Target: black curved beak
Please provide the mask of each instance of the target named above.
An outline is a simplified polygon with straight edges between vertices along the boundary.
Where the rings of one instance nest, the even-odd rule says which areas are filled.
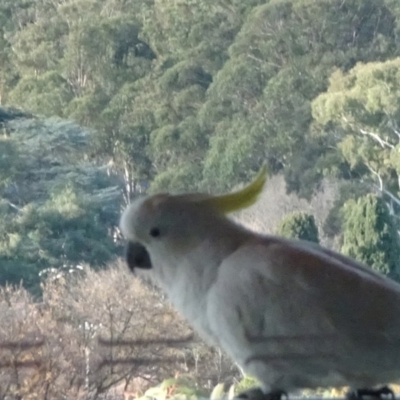
[[[151,269],[152,267],[150,256],[145,247],[139,243],[135,242],[128,242],[126,249],[126,259],[129,269],[133,272],[135,268],[147,269]]]

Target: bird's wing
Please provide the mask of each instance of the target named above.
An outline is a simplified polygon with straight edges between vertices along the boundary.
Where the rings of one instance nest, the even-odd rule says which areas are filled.
[[[390,334],[400,330],[400,285],[388,278],[374,271],[370,268],[345,256],[323,248],[311,245],[306,242],[296,242],[288,241],[276,239],[266,239],[262,253],[266,261],[263,270],[274,276],[283,283],[288,281],[295,290],[307,293],[312,302],[313,309],[318,310],[329,319],[333,326],[350,336],[368,333],[372,335]]]
[[[266,344],[271,345],[271,355],[279,348],[286,352],[291,348],[296,352],[308,351],[312,346],[312,351],[327,349],[337,352],[358,349],[384,349],[390,339],[391,345],[396,344],[400,348],[400,285],[374,272],[360,264],[346,257],[315,246],[309,246],[302,242],[295,242],[266,237],[256,239],[241,247],[221,264],[218,278],[209,295],[209,317],[214,329],[224,330],[225,349],[234,357],[244,360],[249,356],[243,349],[248,348],[248,343],[253,344],[252,352],[264,351]]]

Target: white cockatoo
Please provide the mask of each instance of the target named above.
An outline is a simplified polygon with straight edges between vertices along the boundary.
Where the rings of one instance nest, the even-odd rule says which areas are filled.
[[[285,393],[304,388],[351,386],[356,396],[393,394],[389,389],[372,389],[377,386],[400,381],[400,285],[351,259],[312,243],[255,233],[227,218],[227,214],[249,206],[256,201],[265,183],[266,173],[265,167],[250,185],[234,193],[218,196],[199,194],[174,195],[158,194],[135,200],[122,214],[120,228],[128,242],[127,259],[129,267],[145,269],[165,292],[175,307],[206,340],[222,349],[249,374],[257,378],[261,385],[258,396],[275,400]],[[254,391],[242,396],[252,397]]]

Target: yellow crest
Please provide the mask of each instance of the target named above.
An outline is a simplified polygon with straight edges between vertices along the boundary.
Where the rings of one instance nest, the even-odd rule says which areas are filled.
[[[248,185],[242,189],[236,192],[224,195],[211,197],[200,201],[209,205],[224,214],[233,212],[253,205],[257,200],[263,189],[267,175],[267,167],[264,165],[259,172],[255,179]]]

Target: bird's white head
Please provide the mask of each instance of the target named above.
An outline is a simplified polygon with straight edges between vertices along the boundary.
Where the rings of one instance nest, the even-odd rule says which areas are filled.
[[[121,232],[128,241],[127,261],[130,268],[151,268],[153,255],[157,254],[158,258],[166,257],[172,254],[178,257],[186,254],[212,236],[223,235],[227,224],[233,224],[226,218],[226,214],[249,206],[256,201],[263,188],[266,178],[266,169],[264,166],[253,182],[244,188],[234,193],[218,196],[214,196],[196,193],[180,195],[158,194],[137,199],[123,212],[120,222]]]

